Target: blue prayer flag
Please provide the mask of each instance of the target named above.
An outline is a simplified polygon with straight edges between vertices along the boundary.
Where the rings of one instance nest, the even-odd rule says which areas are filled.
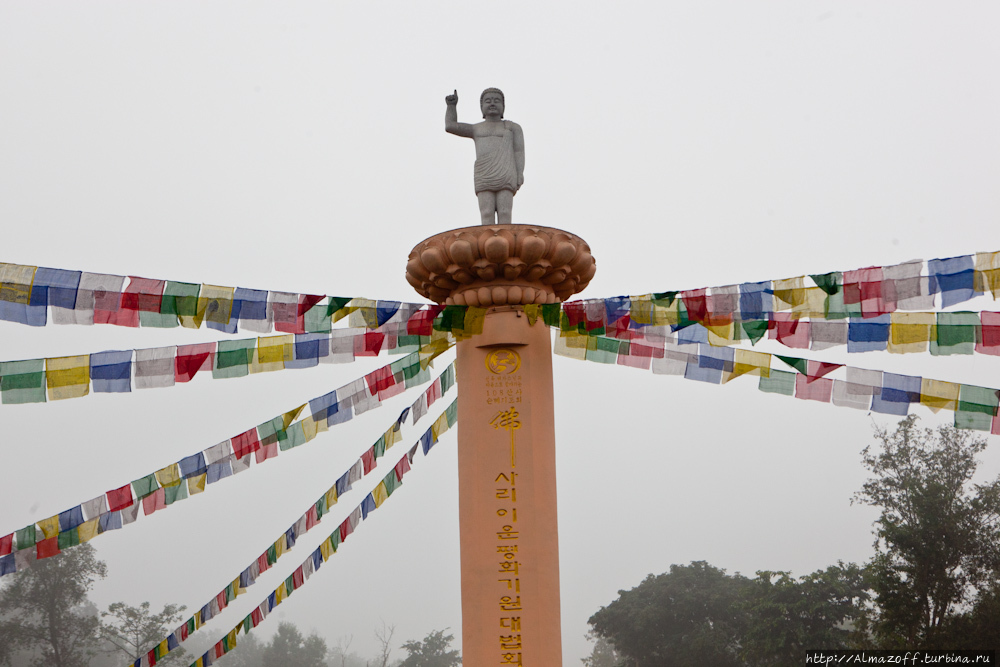
[[[376,509],[376,505],[372,494],[370,492],[364,500],[361,505],[362,515],[363,520],[367,519],[368,513]]]
[[[68,531],[80,525],[84,522],[82,508],[80,505],[60,513],[59,515],[59,522],[60,532]]]
[[[864,319],[851,317],[848,332],[848,353],[886,350],[890,329],[890,315],[886,314],[878,317]]]
[[[93,382],[94,391],[102,393],[125,393],[131,391],[131,363],[133,351],[110,351],[90,354],[90,376]]]
[[[184,478],[196,476],[206,472],[207,468],[203,452],[183,458],[178,462],[181,473]]]

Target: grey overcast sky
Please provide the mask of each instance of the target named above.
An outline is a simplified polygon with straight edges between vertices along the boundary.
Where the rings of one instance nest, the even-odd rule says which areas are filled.
[[[704,287],[1000,250],[1000,93],[995,81],[1000,55],[1000,5],[987,2],[502,2],[141,2],[8,1],[0,4],[0,261],[262,289],[418,301],[402,275],[409,249],[433,233],[478,222],[471,177],[473,143],[443,133],[444,95],[459,90],[459,120],[476,121],[481,89],[498,85],[526,137],[525,185],[515,200],[514,221],[565,228],[589,241],[599,270],[583,298]],[[580,664],[589,615],[646,576],[695,559],[749,575],[760,568],[804,574],[838,561],[862,561],[871,555],[873,509],[849,504],[865,477],[859,454],[884,416],[758,393],[751,379],[717,386],[555,357],[564,663]],[[0,535],[46,517],[224,439],[370,371],[379,361],[214,381],[203,377],[175,388],[0,408]],[[200,606],[267,547],[390,423],[411,397],[399,399],[204,494],[93,542],[111,572],[91,596],[101,607],[118,600]],[[451,432],[407,478],[403,487],[277,615],[370,655],[379,618],[396,625],[400,642],[448,625],[460,636],[455,436]],[[0,360],[13,360],[215,340],[211,331],[0,325]],[[836,349],[809,357],[992,387],[999,384],[996,358],[846,353]],[[278,584],[270,575],[204,631],[215,640]],[[364,495],[356,490],[278,566],[300,562]],[[992,443],[982,474],[1000,473],[1000,453]],[[988,296],[961,309],[999,309]],[[278,624],[273,616],[258,632],[266,639]],[[920,410],[925,425],[949,418]],[[416,440],[423,425],[406,430],[404,445]]]

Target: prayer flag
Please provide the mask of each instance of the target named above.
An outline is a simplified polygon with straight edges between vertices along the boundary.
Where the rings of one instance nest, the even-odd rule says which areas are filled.
[[[199,370],[212,370],[214,365],[214,356],[216,349],[216,342],[181,346],[176,347],[175,368],[175,382],[189,382]]]
[[[932,355],[942,355],[973,354],[977,337],[976,331],[980,324],[979,316],[975,313],[969,312],[938,312],[935,330],[937,339],[931,342],[930,350]]]
[[[890,315],[885,315],[867,319],[851,318],[848,333],[848,353],[886,350],[889,337]]]
[[[91,354],[89,362],[90,368],[90,376],[95,393],[123,393],[131,391],[132,349],[124,351],[111,351]]]
[[[980,312],[981,326],[980,333],[977,339],[975,350],[977,353],[993,355],[1000,355],[1000,313],[994,312]]]
[[[3,404],[18,404],[40,402],[45,402],[46,396],[45,359],[8,362],[0,362],[0,398]]]
[[[234,297],[234,288],[202,284],[198,300],[197,312],[202,313],[209,324],[214,323],[218,325],[229,325],[232,316]]]
[[[239,312],[239,324],[240,328],[259,333],[267,333],[271,331],[271,314],[268,308],[268,291],[237,288],[234,299],[234,311],[238,300],[240,305]]]
[[[928,261],[929,285],[930,294],[941,293],[941,307],[946,308],[970,299],[982,292],[976,292],[974,270],[972,255],[945,259],[933,259]]]
[[[888,342],[888,352],[893,353],[912,353],[925,352],[928,348],[928,343],[931,339],[931,333],[935,323],[935,315],[931,313],[892,313],[890,320],[890,338]]]
[[[89,393],[90,374],[89,363],[89,355],[74,356],[46,359],[46,381],[49,400],[57,400],[84,396]]]
[[[960,385],[955,383],[940,381],[927,378],[923,378],[921,383],[920,396],[920,403],[930,408],[934,412],[938,412],[941,408],[956,411],[958,404]]]
[[[175,380],[175,369],[174,362],[176,346],[135,350],[136,365],[135,374],[135,386],[139,389],[174,386]]]
[[[108,506],[110,512],[115,512],[130,506],[133,504],[133,500],[130,485],[126,484],[125,486],[107,492]]]

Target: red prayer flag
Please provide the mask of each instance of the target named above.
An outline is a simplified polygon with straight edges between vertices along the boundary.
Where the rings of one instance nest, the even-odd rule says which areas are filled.
[[[164,280],[156,280],[130,276],[128,287],[121,293],[119,310],[110,314],[108,323],[120,326],[139,327],[139,312],[160,312],[162,296],[165,284]]]
[[[109,508],[109,512],[114,512],[132,506],[134,501],[132,497],[131,486],[129,483],[118,489],[112,490],[106,493]]]
[[[311,530],[319,522],[317,510],[315,505],[312,505],[306,514],[306,531]]]
[[[395,382],[391,369],[387,366],[375,370],[365,376],[369,389],[369,394],[374,396],[379,392],[392,386]]]
[[[36,543],[37,551],[37,559],[41,559],[57,555],[61,553],[58,544],[58,535],[40,541]]]
[[[175,361],[175,382],[189,382],[199,370],[212,370],[216,343],[212,343],[178,346]]]
[[[260,447],[260,443],[258,439],[256,428],[251,429],[231,438],[231,445],[234,453],[237,458],[241,458],[257,451]]]
[[[807,364],[809,380],[810,382],[816,379],[821,378],[833,371],[843,366],[843,364],[838,364],[814,361],[810,360]]]
[[[263,615],[259,607],[256,607],[251,614],[251,621],[254,628],[263,620]]]
[[[433,321],[444,309],[444,305],[435,305],[416,312],[407,320],[407,335],[431,336],[433,332]]]
[[[0,538],[0,556],[8,555],[12,552],[13,538],[14,534],[12,533],[7,535]]]
[[[795,397],[804,400],[813,400],[823,402],[830,402],[833,385],[833,379],[823,378],[812,379],[805,375],[797,374],[795,380]]]
[[[300,565],[293,573],[292,577],[293,581],[293,590],[297,589],[303,585],[304,581],[304,576],[303,567]]]
[[[586,322],[586,316],[585,303],[578,301],[574,302],[566,303],[563,304],[563,311],[566,315],[569,323],[572,326],[576,326],[582,322]]]
[[[349,536],[353,531],[349,518],[344,520],[339,528],[340,532],[340,538],[341,542],[346,541],[347,536]]]
[[[1000,355],[1000,313],[994,312],[983,312],[980,314],[981,322],[981,332],[976,344],[975,349],[977,353],[993,355]]]
[[[683,291],[681,293],[682,300],[687,312],[688,319],[696,322],[703,323],[707,321],[708,315],[706,288],[701,288],[703,289]]]
[[[113,321],[119,309],[121,292],[111,292],[99,290],[94,290],[93,294],[94,298],[94,318],[93,320],[95,324],[113,324]]]
[[[142,498],[143,511],[146,516],[150,515],[156,511],[166,507],[165,500],[165,489],[161,487],[154,492]]]
[[[268,459],[276,457],[278,454],[278,442],[273,442],[266,445],[261,446],[255,453],[256,462],[259,464]]]
[[[411,469],[410,464],[408,457],[404,456],[396,465],[394,468],[398,482],[402,482],[403,475]]]
[[[388,387],[379,391],[379,400],[383,401],[403,393],[406,389],[405,383],[396,381]]]
[[[362,454],[361,458],[364,470],[364,474],[368,475],[375,466],[374,446]]]
[[[792,318],[790,313],[772,313],[773,320],[769,323],[773,325],[773,329],[769,324],[769,338],[776,339],[782,344],[788,347],[804,349],[809,347],[810,341],[810,322]]]
[[[267,571],[270,567],[268,560],[268,555],[266,551],[258,557],[257,561],[260,573]]]
[[[355,337],[355,356],[371,357],[378,356],[387,335],[377,332],[366,332],[365,334]]]
[[[216,599],[217,603],[219,607],[220,611],[225,608],[228,604],[227,598],[225,589],[217,594]]]
[[[147,653],[147,659],[150,667],[154,667],[157,663],[156,652],[156,646],[151,650]]]

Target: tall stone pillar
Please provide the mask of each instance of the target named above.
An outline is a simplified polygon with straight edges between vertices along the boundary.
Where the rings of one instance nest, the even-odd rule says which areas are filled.
[[[523,309],[526,304],[556,303],[583,289],[597,270],[588,245],[576,236],[560,230],[524,225],[498,225],[463,228],[439,234],[420,243],[410,254],[406,278],[421,295],[441,303],[488,308],[482,334],[458,343],[458,440],[463,664],[473,667],[520,665],[531,667],[558,667],[562,666],[551,341],[549,330],[540,318],[532,325]]]

